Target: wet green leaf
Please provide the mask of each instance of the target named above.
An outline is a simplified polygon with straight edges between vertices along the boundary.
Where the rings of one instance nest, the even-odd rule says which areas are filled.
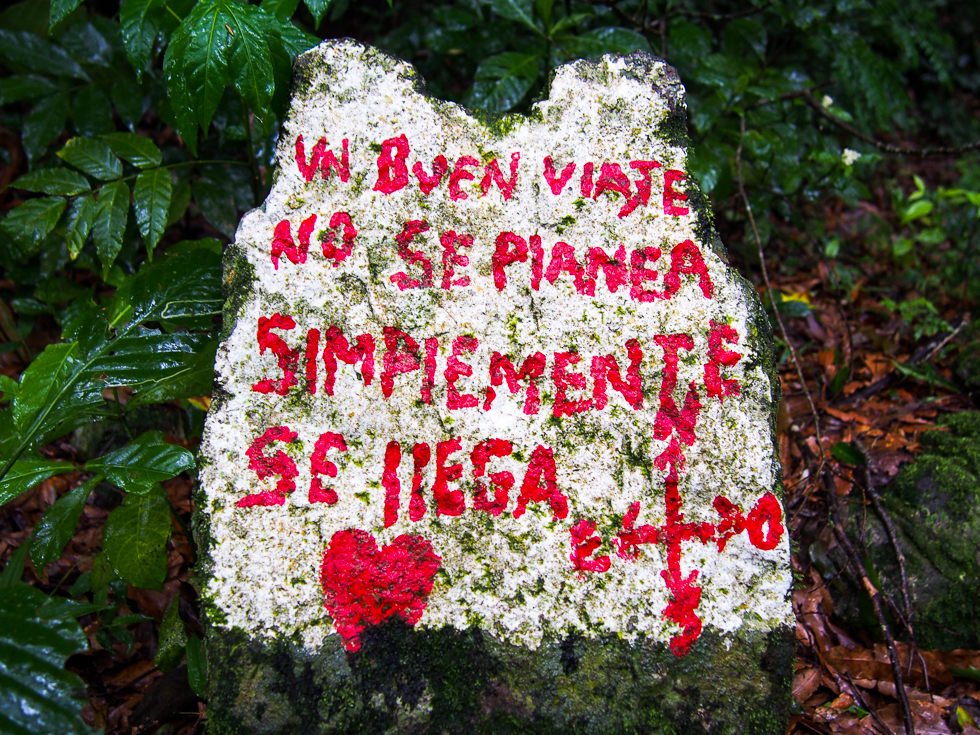
[[[116,155],[140,168],[152,168],[162,165],[162,153],[155,143],[147,137],[133,133],[118,132],[102,136],[102,139]]]
[[[165,611],[158,636],[158,646],[154,661],[158,668],[165,673],[169,672],[181,662],[188,639],[185,626],[179,615],[179,606],[180,596],[176,595]]]
[[[842,462],[853,465],[863,465],[865,461],[862,453],[852,443],[846,442],[838,442],[831,447],[831,453],[834,458]]]
[[[12,68],[16,70],[23,69],[33,72],[59,77],[67,77],[89,81],[89,77],[78,63],[64,49],[29,32],[0,29],[0,57]]]
[[[15,462],[10,470],[0,481],[0,505],[4,504],[35,486],[49,477],[75,469],[71,464],[30,457],[26,457]]]
[[[142,173],[138,176],[134,189],[134,209],[139,229],[151,258],[153,249],[156,247],[166,228],[172,190],[172,180],[169,171],[157,168]]]
[[[61,557],[65,547],[73,535],[86,503],[86,499],[101,479],[96,476],[62,496],[46,511],[34,529],[30,552],[35,569],[41,574],[48,564]]]
[[[491,57],[482,62],[476,71],[475,82],[467,99],[468,105],[496,112],[507,111],[516,106],[524,97],[538,78],[540,61],[538,55],[509,52]]]
[[[83,175],[69,169],[60,168],[56,169],[41,169],[30,172],[19,178],[12,184],[15,188],[54,195],[73,196],[90,190],[89,182]]]
[[[124,0],[120,7],[120,24],[126,52],[139,80],[148,65],[156,39],[160,29],[160,15],[165,10],[165,0]]]
[[[94,224],[99,208],[95,198],[91,196],[84,196],[74,200],[68,210],[66,233],[66,244],[70,255],[73,259],[80,253]]]
[[[24,146],[29,158],[33,161],[40,157],[46,152],[48,147],[61,133],[64,128],[69,112],[69,99],[67,94],[61,93],[44,99],[36,104],[32,112],[24,124],[23,133]]]
[[[165,547],[170,535],[171,525],[171,507],[165,492],[157,485],[144,495],[127,494],[122,504],[110,513],[103,530],[103,547],[107,557],[113,568],[122,579],[138,587],[150,589],[160,589],[166,577],[167,561]]]
[[[207,661],[202,639],[192,633],[187,643],[186,648],[188,676],[188,683],[192,690],[199,696],[204,696],[206,692],[207,678]]]
[[[112,265],[121,248],[130,204],[130,190],[125,182],[117,181],[105,185],[99,192],[97,203],[98,209],[94,226],[93,236],[99,258],[105,271]]]
[[[56,733],[63,735],[94,732],[83,723],[80,714],[81,708],[87,701],[85,683],[63,667],[68,657],[89,647],[87,638],[73,616],[62,610],[54,611],[55,604],[38,589],[21,584],[0,589],[0,646],[4,652],[3,665],[0,669],[0,717],[5,733]]]
[[[108,481],[131,493],[146,494],[154,484],[171,478],[183,472],[194,469],[195,465],[192,453],[178,446],[166,443],[139,443],[130,444],[89,462],[85,466],[86,470],[104,475]]]
[[[57,155],[71,165],[89,175],[103,181],[109,181],[121,177],[123,173],[122,163],[104,142],[92,139],[75,137],[69,140]]]
[[[66,206],[66,200],[59,198],[41,198],[28,200],[12,211],[0,224],[0,229],[14,240],[26,246],[32,246],[38,244],[53,230]]]

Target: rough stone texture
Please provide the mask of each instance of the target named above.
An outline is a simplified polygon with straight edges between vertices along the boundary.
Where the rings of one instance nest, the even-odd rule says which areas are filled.
[[[769,326],[753,289],[728,267],[706,203],[686,169],[685,93],[673,69],[646,54],[576,63],[556,70],[549,97],[528,116],[485,118],[428,96],[411,66],[350,41],[327,42],[297,59],[292,108],[282,131],[274,186],[264,206],[246,215],[226,258],[225,338],[217,357],[218,392],[205,431],[199,518],[211,674],[210,725],[215,732],[641,732],[782,733],[786,723],[792,655],[789,555],[772,427],[778,399]],[[540,352],[539,407],[523,384],[491,383],[500,353],[520,369],[525,358]],[[345,352],[359,334],[374,339],[374,372]],[[495,508],[489,501],[508,478],[499,474],[482,509],[478,497],[495,473],[508,473],[514,484]],[[309,165],[329,150],[337,160],[326,179]],[[346,212],[357,234],[345,252],[343,216]],[[435,184],[438,156],[445,156],[445,175]],[[327,347],[340,351],[332,373]],[[614,261],[603,270],[596,247]],[[564,185],[553,180],[576,163]]]
[[[980,413],[967,412],[941,417],[939,426],[946,429],[923,434],[924,451],[912,465],[906,466],[892,482],[882,490],[882,499],[898,531],[906,563],[910,593],[915,611],[913,621],[918,645],[925,650],[976,649],[980,643],[980,613],[978,609],[980,530]],[[870,558],[886,593],[900,605],[902,598],[900,575],[892,546],[877,516],[862,508],[854,508],[850,524],[854,533],[863,531]],[[841,610],[857,617],[863,612],[862,601],[849,596]],[[902,634],[901,626],[895,626],[896,632]]]

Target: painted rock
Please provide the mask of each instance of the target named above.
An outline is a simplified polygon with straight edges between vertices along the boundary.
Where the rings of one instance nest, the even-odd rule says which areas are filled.
[[[556,70],[548,98],[528,115],[487,118],[429,96],[410,65],[348,40],[323,44],[297,59],[292,104],[279,141],[274,185],[263,207],[245,215],[225,262],[229,293],[213,403],[204,438],[199,517],[210,668],[210,719],[213,732],[351,733],[546,732],[783,733],[787,716],[792,655],[789,546],[783,514],[773,415],[779,400],[770,329],[753,288],[728,266],[705,199],[688,169],[684,90],[672,68],[645,54],[577,62]]]

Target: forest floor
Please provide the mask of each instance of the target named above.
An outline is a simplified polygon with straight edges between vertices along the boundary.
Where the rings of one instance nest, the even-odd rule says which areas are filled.
[[[799,362],[787,354],[779,365],[783,394],[778,430],[786,493],[785,506],[794,546],[793,563],[798,583],[793,595],[798,653],[792,692],[799,707],[788,728],[791,733],[883,734],[904,732],[902,712],[885,644],[863,630],[852,630],[836,615],[826,579],[802,561],[806,549],[817,540],[830,549],[836,542],[829,520],[828,478],[837,499],[860,492],[863,476],[857,467],[834,459],[830,449],[839,443],[861,442],[883,484],[916,456],[923,433],[933,430],[941,413],[975,409],[966,396],[897,372],[895,364],[933,364],[937,375],[949,381],[953,377],[943,357],[950,342],[948,334],[915,337],[907,322],[881,306],[882,289],[867,286],[889,284],[895,264],[886,259],[864,258],[856,268],[860,278],[843,294],[832,263],[815,256],[807,267],[794,266],[788,253],[800,253],[800,234],[776,228],[766,256],[773,287],[787,300],[807,304],[806,315],[782,317]],[[206,718],[206,707],[189,688],[183,664],[165,674],[153,662],[161,620],[170,602],[179,595],[181,617],[192,631],[202,634],[196,601],[193,542],[185,535],[193,514],[192,480],[180,477],[163,484],[180,516],[170,544],[168,579],[160,592],[129,588],[128,612],[134,614],[131,645],[118,641],[105,648],[97,637],[99,622],[87,617],[91,650],[69,658],[68,667],[80,675],[90,688],[84,719],[109,733],[199,733]],[[977,732],[973,724],[980,720],[980,680],[953,676],[949,669],[980,669],[980,651],[921,651],[909,667],[909,646],[897,645],[908,680],[906,690],[917,734]],[[29,565],[24,579],[51,594],[65,594],[81,572],[89,570],[101,546],[101,530],[114,499],[94,492],[65,554],[39,578]],[[81,473],[58,475],[0,509],[0,561],[27,541],[45,509],[80,481]],[[895,218],[883,194],[877,211],[874,204],[851,209],[838,202],[823,210],[826,231],[851,244],[861,239],[871,220]],[[34,350],[57,338],[55,326],[40,321],[29,343]],[[936,304],[945,320],[958,325],[964,305],[953,300]],[[51,458],[74,459],[77,450],[66,440],[44,449]],[[23,367],[13,353],[0,359],[0,370],[14,378]],[[740,270],[755,283],[761,283],[759,263],[739,262]],[[169,439],[193,449],[197,442],[177,427]],[[174,427],[183,426],[174,404]],[[722,232],[726,242],[743,235]]]

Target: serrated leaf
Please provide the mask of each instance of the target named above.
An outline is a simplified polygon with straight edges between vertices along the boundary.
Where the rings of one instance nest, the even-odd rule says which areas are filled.
[[[0,589],[0,646],[4,650],[3,665],[0,669],[0,718],[7,733],[56,733],[70,735],[95,732],[87,727],[80,716],[81,708],[87,701],[84,682],[76,675],[65,670],[63,665],[69,656],[87,649],[87,637],[71,614],[54,615],[54,603],[41,591],[24,583]],[[45,611],[49,604],[53,610]]]
[[[168,92],[172,77],[180,76],[185,103],[189,117],[204,130],[208,128],[226,87],[230,80],[228,67],[235,39],[226,27],[226,17],[222,10],[223,3],[219,0],[201,0],[173,34],[165,59],[165,68],[168,78]],[[179,115],[178,100],[170,95],[174,110]],[[175,42],[179,51],[171,54]]]
[[[118,575],[124,580],[137,587],[148,589],[161,589],[166,576],[167,570],[166,544],[169,539],[171,527],[171,507],[166,493],[156,485],[145,495],[127,494],[121,505],[112,511],[106,521],[103,531],[103,548],[107,558]]]
[[[332,4],[333,0],[304,0],[305,5],[313,16],[315,21],[315,29],[319,28],[320,23]]]
[[[45,512],[34,529],[30,553],[35,568],[40,574],[53,561],[61,557],[65,547],[72,536],[84,509],[88,496],[102,478],[96,476],[62,496],[50,507]]]
[[[188,678],[188,683],[191,689],[199,696],[205,696],[207,681],[207,661],[201,638],[192,633],[187,643],[186,647]]]
[[[29,32],[0,29],[0,58],[7,62],[14,69],[21,67],[30,71],[58,77],[65,76],[89,82],[89,77],[78,63],[63,49]]]
[[[106,185],[99,191],[97,203],[98,209],[94,226],[93,236],[98,256],[105,270],[111,267],[121,248],[130,202],[130,190],[125,182],[116,181]]]
[[[120,25],[127,56],[137,75],[137,80],[141,79],[151,57],[154,43],[160,31],[160,15],[164,10],[165,4],[164,0],[124,0],[120,8]]]
[[[188,638],[185,626],[179,615],[179,606],[180,596],[176,595],[168,606],[163,617],[158,638],[158,646],[154,661],[158,668],[166,674],[177,666],[183,657]]]
[[[112,118],[112,107],[108,97],[104,92],[94,85],[86,85],[76,95],[72,107],[72,119],[77,133],[82,136],[93,136],[108,132],[114,129],[115,125]]]
[[[81,251],[94,224],[98,211],[98,204],[93,196],[85,196],[74,199],[68,211],[65,239],[70,256],[73,260]]]
[[[83,0],[50,0],[50,12],[49,29],[53,28],[75,10],[81,4]]]
[[[172,36],[165,53],[164,62],[164,69],[167,79],[167,92],[171,110],[174,116],[177,129],[191,153],[196,157],[197,153],[197,135],[198,125],[197,118],[190,107],[189,81],[183,65],[191,34],[178,32]]]
[[[58,87],[47,78],[35,75],[15,75],[0,79],[0,105],[5,105],[24,100],[34,100],[58,92]]]
[[[15,427],[22,436],[32,427],[64,383],[71,370],[78,352],[77,346],[72,343],[59,343],[47,346],[43,352],[35,358],[22,375],[18,394],[12,405],[12,414]],[[95,402],[96,398],[91,398],[91,403]]]
[[[831,453],[834,458],[842,462],[854,465],[860,465],[864,464],[864,456],[852,443],[846,442],[838,442],[831,447]]]
[[[229,2],[224,5],[224,16],[234,35],[230,61],[234,76],[233,82],[236,89],[242,95],[252,112],[261,119],[269,118],[269,107],[275,85],[269,47],[265,37],[271,27],[279,25],[272,16],[252,5]]]
[[[85,138],[76,138],[69,140],[57,155],[71,165],[92,176],[103,181],[110,181],[121,177],[123,173],[122,163],[116,156],[108,145],[101,141]]]
[[[132,133],[117,132],[101,136],[102,139],[116,155],[140,168],[150,168],[160,166],[162,162],[162,153],[155,143],[146,137]]]
[[[478,67],[475,76],[475,82],[468,96],[467,102],[472,106],[496,112],[503,112],[511,109],[521,101],[537,80],[539,72],[539,59],[538,55],[508,52],[485,59]]]
[[[520,23],[529,29],[540,34],[541,32],[533,19],[532,0],[491,0],[490,5],[493,11],[500,16]]]
[[[8,215],[0,224],[0,229],[11,238],[25,246],[33,246],[38,244],[53,230],[66,206],[66,200],[61,198],[50,198],[49,197],[28,200],[12,211]]]
[[[12,183],[12,187],[24,190],[62,196],[73,196],[90,190],[90,186],[87,180],[80,174],[68,169],[60,168],[58,169],[42,169],[29,172]]]
[[[17,460],[9,471],[0,481],[0,505],[5,504],[49,477],[75,469],[72,464],[28,457]]]
[[[172,190],[172,180],[169,171],[162,169],[153,169],[139,174],[134,189],[134,208],[138,225],[150,256],[165,231]]]
[[[192,454],[187,450],[175,445],[164,443],[132,443],[99,458],[89,461],[86,465],[86,471],[98,473],[105,476],[108,481],[131,493],[144,494],[156,483],[170,479],[183,472],[194,469],[195,463]]]
[[[23,131],[24,146],[29,158],[32,162],[41,157],[47,151],[48,145],[59,136],[64,128],[69,112],[69,99],[67,94],[61,93],[42,100],[36,104],[24,124]]]

